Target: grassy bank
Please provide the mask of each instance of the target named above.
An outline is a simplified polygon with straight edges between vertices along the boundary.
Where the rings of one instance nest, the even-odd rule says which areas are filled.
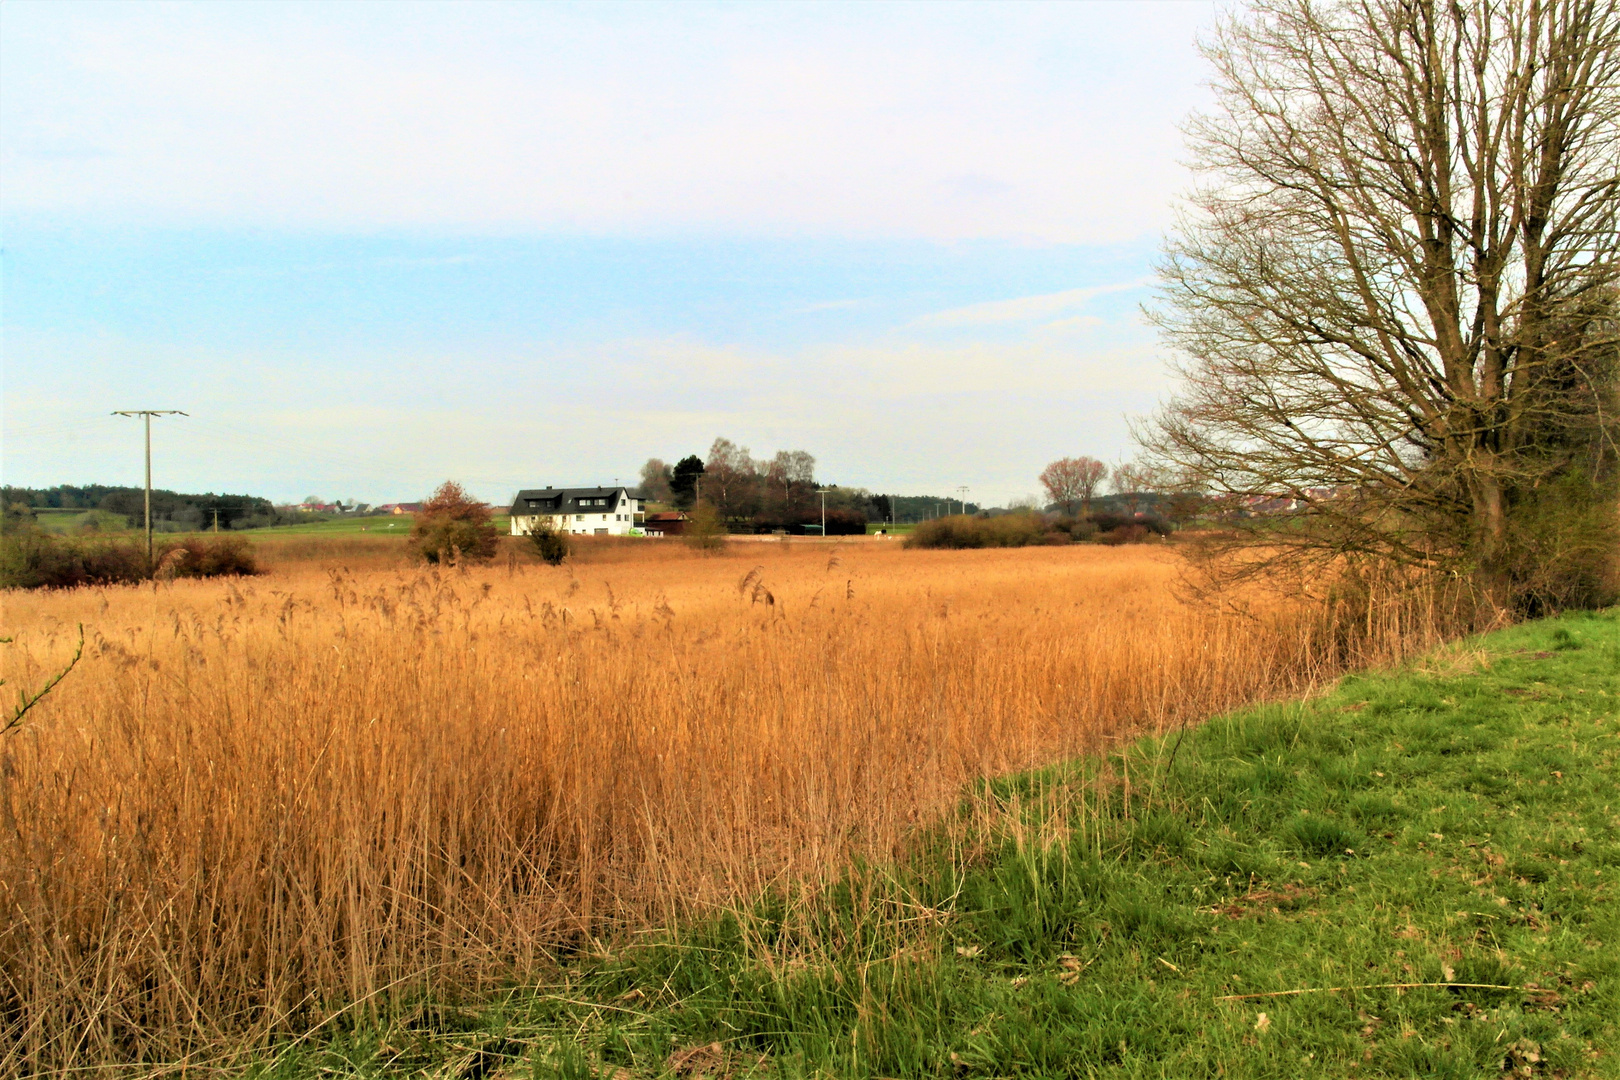
[[[1620,621],[1608,612],[1524,626],[1451,649],[1406,671],[1351,677],[1317,700],[1245,710],[1182,734],[1138,742],[1112,757],[984,785],[965,800],[960,818],[890,866],[867,866],[820,895],[768,900],[662,938],[565,957],[547,979],[460,1006],[430,1005],[344,1027],[356,1013],[283,1050],[266,1071],[272,1075],[717,1076],[1615,1076],[1620,1058],[1620,798],[1613,779],[1620,750]]]

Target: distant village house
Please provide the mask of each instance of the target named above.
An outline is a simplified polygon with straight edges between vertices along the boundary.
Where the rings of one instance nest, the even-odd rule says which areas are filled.
[[[624,487],[524,489],[518,493],[510,510],[510,533],[515,536],[526,535],[542,525],[559,532],[575,535],[640,535],[643,522],[642,500]]]
[[[677,511],[652,513],[645,516],[643,528],[647,535],[660,537],[682,535],[685,531],[689,518],[687,514]]]

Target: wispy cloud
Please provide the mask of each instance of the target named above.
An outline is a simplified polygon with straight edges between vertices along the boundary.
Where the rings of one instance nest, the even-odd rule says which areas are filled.
[[[445,266],[470,264],[479,261],[479,257],[471,254],[455,254],[457,255],[420,257],[410,256],[389,256],[376,259],[377,266],[400,268],[433,268]]]
[[[1218,5],[1199,3],[805,7],[771,4],[528,5],[7,4],[0,50],[0,156],[6,176],[4,212],[53,221],[353,230],[445,227],[521,235],[534,230],[641,236],[694,234],[1030,239],[1120,243],[1160,232],[1175,194],[1187,185],[1176,121],[1206,100],[1193,43]]]
[[[913,321],[909,326],[920,329],[960,327],[1032,322],[1049,320],[1068,315],[1100,296],[1143,288],[1153,283],[1154,279],[1150,277],[1114,284],[975,304],[925,315]],[[1064,322],[1076,322],[1070,318]]]
[[[1095,315],[1084,314],[1056,320],[1043,324],[1042,329],[1046,330],[1069,331],[1089,329],[1105,325],[1105,320]]]
[[[861,308],[870,304],[870,300],[852,298],[814,302],[790,309],[790,314],[812,314],[824,311],[847,310]]]

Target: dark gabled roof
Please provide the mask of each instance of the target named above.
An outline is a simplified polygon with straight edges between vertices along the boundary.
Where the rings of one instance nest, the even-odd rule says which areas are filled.
[[[519,491],[509,512],[515,516],[550,514],[600,513],[622,512],[621,494],[633,499],[640,497],[623,486],[616,487],[527,489]],[[582,500],[607,499],[605,505],[584,505]]]

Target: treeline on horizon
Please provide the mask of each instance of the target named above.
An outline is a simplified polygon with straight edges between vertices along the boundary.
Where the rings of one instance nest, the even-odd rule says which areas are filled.
[[[651,458],[642,466],[640,494],[651,503],[690,511],[700,500],[713,508],[727,529],[733,532],[803,532],[807,526],[822,526],[824,494],[826,531],[830,535],[864,533],[869,522],[907,524],[956,513],[978,513],[980,505],[939,496],[906,496],[874,493],[865,488],[840,486],[817,481],[815,457],[805,450],[779,451],[769,459],[753,457],[749,449],[720,436],[713,441],[706,458],[692,453],[671,465],[659,458]]]
[[[727,439],[716,439],[707,461],[693,454],[670,466],[654,457],[642,469],[641,495],[655,503],[689,511],[700,494],[717,509],[731,531],[785,529],[793,533],[821,523],[821,487],[825,486],[828,532],[862,533],[867,523],[915,524],[956,514],[996,514],[1004,511],[948,496],[875,494],[865,488],[820,484],[815,477],[815,458],[806,451],[781,451],[771,460],[754,460]],[[277,507],[270,499],[244,494],[187,493],[155,488],[151,494],[154,532],[212,530],[217,519],[220,530],[245,530],[326,520],[330,514]],[[63,484],[48,487],[0,486],[0,503],[9,526],[42,510],[102,514],[80,524],[83,532],[142,528],[144,489],[125,485]],[[1096,495],[1091,504],[1099,512],[1151,511],[1159,496],[1147,493]],[[1044,509],[1062,510],[1056,502]]]
[[[219,529],[251,529],[309,519],[307,515],[290,515],[278,512],[269,499],[243,494],[192,494],[154,488],[151,493],[154,532],[179,532],[213,528],[217,512]],[[32,488],[7,485],[0,488],[0,499],[8,518],[31,516],[36,510],[97,511],[119,520],[104,522],[104,528],[135,528],[144,524],[144,488],[97,484],[77,485],[65,484],[47,488]]]
[[[827,533],[862,533],[868,523],[912,525],[949,516],[1039,512],[1075,517],[1147,514],[1175,522],[1190,517],[1171,495],[1154,490],[1152,479],[1138,466],[1122,467],[1115,476],[1116,490],[1110,494],[1093,493],[1109,472],[1100,462],[1091,462],[1103,472],[1092,479],[1082,496],[1048,482],[1047,473],[1041,476],[1051,498],[1043,505],[1030,498],[1006,507],[988,507],[950,495],[896,495],[827,483],[816,478],[816,458],[805,450],[778,451],[770,458],[754,458],[749,449],[721,436],[713,441],[706,458],[693,453],[671,464],[660,458],[650,458],[641,469],[640,495],[656,506],[690,510],[700,500],[711,506],[731,532],[803,531],[805,526],[821,524],[821,493],[826,495]]]

